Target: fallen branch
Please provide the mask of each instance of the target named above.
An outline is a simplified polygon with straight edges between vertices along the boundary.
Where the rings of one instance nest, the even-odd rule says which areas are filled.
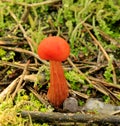
[[[31,116],[32,119],[36,121],[49,123],[63,123],[67,122],[67,123],[71,122],[78,123],[96,123],[100,124],[109,123],[116,124],[120,124],[120,116],[116,115],[96,115],[88,114],[72,113],[66,113],[50,112],[46,112],[44,113],[40,112],[26,111],[22,111],[21,113],[22,117],[27,117]]]

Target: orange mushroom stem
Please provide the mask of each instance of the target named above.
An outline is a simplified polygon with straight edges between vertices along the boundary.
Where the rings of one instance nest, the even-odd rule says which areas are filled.
[[[69,94],[68,89],[67,82],[64,75],[64,71],[62,67],[62,63],[61,62],[65,60],[69,56],[70,50],[68,43],[63,39],[61,37],[53,36],[54,37],[49,37],[42,40],[38,47],[38,53],[39,57],[43,59],[50,60],[50,86],[47,93],[48,100],[56,107],[59,107],[64,101],[68,96]]]
[[[63,103],[63,102],[68,96],[68,88],[64,74],[64,73],[61,62],[55,61],[50,61],[50,86],[48,91],[47,96],[49,100],[53,105],[58,107],[59,106]]]

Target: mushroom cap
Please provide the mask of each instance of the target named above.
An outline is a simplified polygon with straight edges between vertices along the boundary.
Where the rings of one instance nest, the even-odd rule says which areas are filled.
[[[63,38],[56,36],[51,36],[49,37],[48,37],[42,40],[40,43],[38,47],[38,54],[41,59],[47,60],[62,61],[67,60],[65,59],[69,56],[70,52],[70,48],[69,45]]]

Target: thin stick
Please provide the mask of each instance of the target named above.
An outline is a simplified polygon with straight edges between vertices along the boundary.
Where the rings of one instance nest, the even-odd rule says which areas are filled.
[[[88,99],[89,97],[89,96],[83,93],[73,90],[69,90],[71,94],[75,94],[85,99]]]
[[[39,100],[44,106],[45,104],[46,109],[48,107],[49,103],[40,96],[41,95],[37,93],[34,89],[29,86],[26,86],[28,90],[32,92]]]
[[[23,62],[23,64],[16,62],[12,62],[0,61],[0,66],[7,65],[5,66],[10,66],[20,69],[24,69],[25,65]],[[35,64],[29,64],[28,69],[30,71],[38,71],[38,67],[37,69]]]
[[[85,23],[83,23],[83,25],[90,35],[94,41],[96,45],[98,45],[100,49],[103,53],[107,60],[110,61],[110,59],[107,53],[101,45],[100,43],[90,31],[87,27]],[[116,85],[117,82],[115,70],[112,64],[113,77],[113,81]]]
[[[72,65],[74,69],[75,67],[76,72],[77,72],[83,76],[89,84],[92,84],[95,89],[98,90],[104,94],[106,94],[107,96],[107,94],[106,90],[99,88],[101,87],[96,86],[96,84],[95,83],[91,83],[93,82],[88,78],[90,77],[86,77],[86,75],[79,70],[71,60],[72,59],[68,58],[67,59],[71,66]]]
[[[95,81],[96,83],[100,83],[105,86],[107,87],[111,87],[115,88],[120,89],[120,85],[119,84],[115,84],[107,82],[101,79],[98,79],[90,76],[88,77],[91,81]]]
[[[94,41],[96,45],[97,44],[105,56],[108,61],[110,60],[110,59],[108,55],[104,49],[101,45],[100,43],[93,35],[84,23],[83,24],[83,25],[88,32]]]
[[[83,76],[85,77],[86,81],[90,84],[92,84],[90,80],[85,76],[86,75],[82,73],[75,65],[71,60],[72,59],[68,58],[67,59],[71,66],[73,66],[74,69],[75,67],[76,72],[77,72]]]
[[[16,87],[19,79],[20,79],[21,75],[15,79],[11,84],[0,93],[0,102],[2,102],[6,97],[10,97],[9,96],[13,91]]]
[[[26,64],[20,79],[18,84],[12,96],[13,100],[19,90],[23,81],[25,75],[27,70],[28,64],[29,66],[30,61],[29,60]]]
[[[100,32],[101,36],[103,36],[108,42],[109,40],[112,44],[118,46],[116,47],[120,47],[120,45],[118,41],[114,39],[110,36],[98,28],[95,28]],[[84,23],[85,25],[92,29],[93,29],[93,26],[87,23]]]
[[[36,43],[32,41],[32,39],[31,38],[27,36],[26,32],[21,24],[21,21],[18,21],[17,17],[15,15],[10,9],[11,8],[7,8],[8,11],[11,15],[15,21],[18,25],[22,32],[30,47],[32,52],[34,52],[34,48],[33,48],[32,44],[36,45]],[[35,58],[35,62],[37,65],[37,60]]]
[[[44,1],[39,3],[28,4],[23,2],[15,2],[14,0],[14,4],[17,4],[22,6],[33,7],[38,7],[42,5],[50,4],[62,1],[60,0],[46,0],[48,1]],[[13,1],[11,0],[2,0],[2,2],[9,2],[13,3]]]
[[[47,65],[49,64],[45,61],[40,59],[36,53],[30,51],[20,48],[8,47],[4,46],[0,46],[0,47],[8,50],[12,50],[17,52],[24,53],[28,54],[34,57],[42,62]]]

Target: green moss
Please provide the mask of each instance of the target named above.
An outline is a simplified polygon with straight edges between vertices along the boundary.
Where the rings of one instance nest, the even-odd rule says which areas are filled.
[[[5,56],[7,52],[1,48],[0,49],[0,59]]]
[[[65,75],[66,78],[69,82],[71,86],[71,89],[76,90],[80,90],[81,84],[85,84],[85,78],[79,74],[74,71],[68,71],[70,72],[66,72]]]
[[[8,61],[10,60],[14,61],[15,53],[14,51],[10,51],[6,53],[7,54],[1,57],[1,59],[4,61]]]

